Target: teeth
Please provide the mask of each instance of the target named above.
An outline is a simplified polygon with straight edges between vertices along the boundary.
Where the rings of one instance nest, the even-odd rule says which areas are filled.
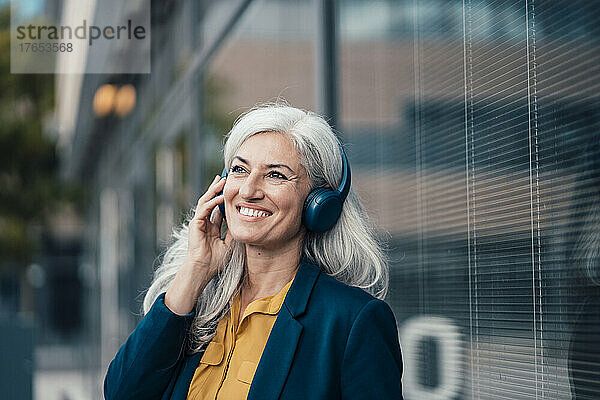
[[[257,217],[265,217],[271,215],[271,213],[265,211],[247,208],[245,207],[239,207],[239,212],[243,215]]]

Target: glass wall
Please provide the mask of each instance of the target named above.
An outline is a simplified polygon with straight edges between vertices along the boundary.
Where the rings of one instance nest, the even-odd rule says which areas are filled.
[[[597,398],[600,394],[600,257],[600,155],[598,101],[600,47],[597,21],[600,11],[593,1],[440,1],[347,1],[340,1],[340,118],[358,187],[379,225],[390,233],[391,283],[389,298],[398,320],[405,363],[404,388],[406,399],[505,398]]]

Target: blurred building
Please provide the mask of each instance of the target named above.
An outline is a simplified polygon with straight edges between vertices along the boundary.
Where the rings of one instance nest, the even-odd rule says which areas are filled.
[[[103,376],[111,358],[142,316],[140,303],[172,230],[181,223],[209,181],[222,167],[221,140],[237,116],[257,103],[283,98],[293,105],[326,114],[346,144],[353,169],[353,183],[389,244],[391,282],[388,300],[396,313],[405,360],[404,390],[407,399],[536,398],[559,399],[597,397],[600,337],[593,335],[598,299],[599,226],[598,107],[600,83],[599,4],[580,0],[484,0],[194,1],[152,1],[152,73],[147,75],[58,75],[57,122],[66,177],[85,183],[88,187],[83,252],[77,269],[82,320],[79,333],[85,344],[78,362],[91,381],[89,398],[99,398]],[[105,89],[123,94],[124,111],[111,102],[106,114],[94,108]],[[102,12],[133,13],[148,3],[131,2],[121,7],[98,7]]]

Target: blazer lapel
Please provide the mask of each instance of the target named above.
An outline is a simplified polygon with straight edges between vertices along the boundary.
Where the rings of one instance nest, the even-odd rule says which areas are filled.
[[[303,329],[302,324],[295,319],[305,312],[311,293],[320,271],[318,267],[308,262],[307,258],[303,258],[295,279],[290,288],[278,315],[267,342],[251,384],[247,400],[274,400],[279,398],[293,361],[295,352]]]

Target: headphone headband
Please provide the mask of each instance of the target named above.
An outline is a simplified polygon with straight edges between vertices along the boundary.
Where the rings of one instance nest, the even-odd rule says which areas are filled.
[[[340,143],[338,141],[338,147],[339,147],[342,160],[342,176],[339,188],[336,190],[339,192],[341,201],[345,201],[350,189],[351,176],[351,172],[350,165],[344,150]]]

